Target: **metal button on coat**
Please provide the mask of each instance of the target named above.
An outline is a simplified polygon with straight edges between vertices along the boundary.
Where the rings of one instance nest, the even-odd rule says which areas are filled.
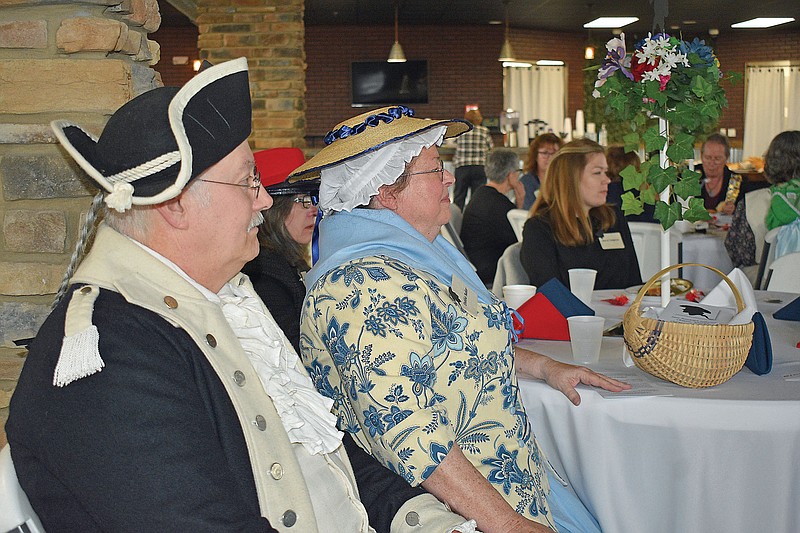
[[[283,477],[284,471],[282,465],[279,463],[273,463],[270,468],[270,473],[273,479],[279,480]]]
[[[176,299],[174,297],[170,296],[165,296],[163,300],[169,309],[174,309],[178,307],[178,303]]]
[[[261,415],[257,415],[255,418],[255,423],[258,429],[262,431],[265,431],[266,427],[266,422],[265,418]]]
[[[408,525],[412,527],[418,526],[420,522],[418,513],[413,511],[406,514],[405,520],[407,524]]]
[[[89,286],[85,286],[81,288],[80,291],[83,294],[88,294],[92,292],[92,288]]]
[[[213,348],[217,347],[217,341],[215,337],[211,334],[207,334],[206,337],[207,344]]]
[[[284,526],[288,527],[292,527],[296,523],[297,519],[296,513],[292,510],[287,510],[283,515],[281,519]]]
[[[241,371],[238,370],[234,372],[233,377],[235,382],[238,386],[242,387],[245,385],[246,379],[245,374]]]

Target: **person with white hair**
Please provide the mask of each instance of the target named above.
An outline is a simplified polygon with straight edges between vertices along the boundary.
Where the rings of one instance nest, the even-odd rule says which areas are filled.
[[[340,428],[352,434],[357,443],[413,486],[420,485],[460,514],[474,519],[484,533],[548,531],[600,531],[595,519],[577,498],[554,476],[534,435],[519,394],[517,374],[545,380],[577,405],[581,401],[575,387],[580,382],[620,392],[626,385],[585,368],[563,364],[515,345],[511,310],[488,291],[464,257],[438,233],[450,216],[448,189],[455,177],[444,168],[437,149],[443,140],[468,131],[471,125],[461,120],[418,119],[409,107],[392,106],[358,115],[337,125],[325,138],[326,147],[289,176],[289,181],[320,178],[320,205],[325,215],[320,225],[319,259],[306,276],[307,294],[301,322],[301,355],[318,389],[333,400]]]
[[[114,113],[98,139],[67,120],[52,123],[60,143],[100,187],[55,307],[33,342],[11,402],[6,430],[19,482],[47,531],[310,532],[373,532],[369,519],[380,532],[473,531],[472,525],[421,490],[407,491],[408,485],[365,454],[350,462],[330,409],[333,402],[316,391],[297,354],[240,269],[259,252],[258,227],[273,200],[263,189],[247,139],[252,130],[247,60],[241,58],[203,70],[182,88],[158,88],[136,97]],[[83,262],[84,245],[101,207],[105,217]]]

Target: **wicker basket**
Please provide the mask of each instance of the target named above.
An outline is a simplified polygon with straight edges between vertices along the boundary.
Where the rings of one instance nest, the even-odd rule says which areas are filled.
[[[724,273],[710,266],[694,263],[684,263],[668,267],[655,274],[639,291],[634,301],[623,317],[625,343],[636,365],[641,369],[657,377],[683,386],[695,388],[708,387],[720,384],[729,379],[743,367],[752,343],[754,323],[739,325],[718,324],[714,325],[698,325],[664,321],[642,317],[640,313],[641,300],[647,292],[662,276],[675,269],[687,266],[700,266],[714,271],[724,279],[734,294],[738,311],[744,310],[744,303],[736,286]]]

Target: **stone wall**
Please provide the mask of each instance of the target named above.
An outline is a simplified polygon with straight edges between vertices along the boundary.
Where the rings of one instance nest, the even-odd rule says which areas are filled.
[[[160,84],[160,78],[152,67],[159,59],[159,44],[147,38],[161,23],[157,0],[92,0],[55,2],[44,0],[5,0],[0,11],[0,224],[2,228],[0,235],[0,446],[5,444],[4,426],[9,400],[24,360],[25,350],[15,346],[14,340],[33,336],[46,316],[75,244],[81,221],[95,191],[77,165],[62,151],[49,127],[50,120],[67,118],[98,135],[109,115],[133,97]]]

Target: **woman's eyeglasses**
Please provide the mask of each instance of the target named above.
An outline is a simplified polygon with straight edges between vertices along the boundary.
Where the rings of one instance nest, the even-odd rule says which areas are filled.
[[[318,197],[311,195],[303,195],[301,196],[297,196],[292,199],[293,202],[302,204],[303,207],[307,209],[313,206],[318,206]]]
[[[248,178],[248,183],[245,184],[241,183],[232,183],[212,180],[197,178],[198,180],[203,182],[220,184],[247,188],[255,192],[255,197],[257,200],[261,186],[261,177],[259,172],[257,168],[256,168],[252,177],[252,186],[249,182],[251,178]]]
[[[401,177],[417,175],[423,174],[440,173],[440,179],[444,180],[443,178],[444,167],[442,163],[438,168],[430,170],[413,172],[404,172]]]

